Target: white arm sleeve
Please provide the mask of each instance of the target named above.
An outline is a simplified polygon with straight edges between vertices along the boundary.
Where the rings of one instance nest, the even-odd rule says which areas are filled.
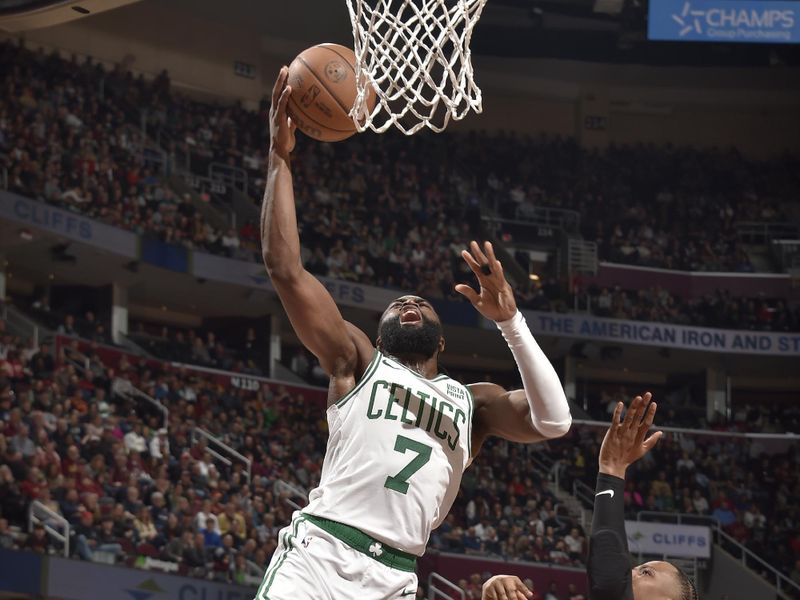
[[[533,424],[539,433],[548,438],[560,437],[568,432],[572,421],[567,400],[560,381],[552,365],[535,340],[521,312],[517,312],[510,320],[495,323],[508,344],[516,362],[530,409]]]

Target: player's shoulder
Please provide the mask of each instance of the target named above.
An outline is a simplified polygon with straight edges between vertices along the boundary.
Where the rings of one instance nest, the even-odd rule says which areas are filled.
[[[489,409],[492,404],[499,399],[502,395],[507,393],[504,388],[494,383],[488,382],[477,382],[468,384],[465,386],[469,391],[473,399],[473,408],[471,428],[472,428],[472,456],[476,456],[479,452],[490,430],[489,420],[491,412]]]
[[[481,438],[485,435],[489,427],[488,423],[491,418],[491,408],[494,403],[499,401],[508,392],[503,387],[497,384],[489,382],[477,382],[466,385],[472,397],[473,407],[472,426],[476,435]]]
[[[353,367],[356,375],[360,376],[364,375],[369,366],[379,354],[376,348],[365,332],[349,321],[345,321],[346,328],[356,350],[356,363]]]
[[[507,393],[506,389],[499,385],[491,382],[477,382],[468,384],[465,386],[471,394],[475,403],[476,410],[481,407],[491,403]]]

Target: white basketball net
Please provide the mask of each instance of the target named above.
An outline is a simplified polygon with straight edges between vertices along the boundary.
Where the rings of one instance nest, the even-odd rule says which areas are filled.
[[[471,109],[478,113],[482,111],[481,91],[474,81],[469,46],[473,29],[487,0],[347,0],[353,30],[356,64],[357,98],[350,113],[359,131],[371,129],[380,134],[393,125],[409,136],[425,126],[439,133],[444,130],[450,119],[461,120]],[[367,103],[369,88],[374,90],[377,100],[371,112]]]

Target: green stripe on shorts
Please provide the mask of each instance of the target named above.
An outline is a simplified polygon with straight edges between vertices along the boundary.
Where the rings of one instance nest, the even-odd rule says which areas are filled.
[[[273,568],[265,573],[264,579],[256,595],[256,600],[268,600],[267,594],[272,584],[279,569],[292,549],[292,540],[296,537],[298,528],[301,522],[307,521],[304,516],[298,516],[294,521],[292,528],[292,533],[288,532],[284,534],[283,541],[284,548],[281,550],[281,554]]]

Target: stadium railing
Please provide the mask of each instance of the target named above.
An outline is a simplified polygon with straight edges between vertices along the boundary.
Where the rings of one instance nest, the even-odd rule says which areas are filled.
[[[28,522],[29,532],[32,532],[35,524],[41,524],[48,536],[59,542],[63,545],[63,555],[68,558],[70,553],[70,524],[64,517],[56,513],[43,504],[39,500],[35,500],[29,505],[28,518]]]
[[[592,505],[594,501],[594,490],[589,485],[578,479],[574,479],[572,486],[572,494],[583,503],[588,505]]]
[[[800,434],[792,433],[753,433],[733,431],[721,431],[705,429],[696,429],[683,427],[661,426],[657,426],[658,430],[667,433],[693,435],[703,437],[722,437],[747,439],[767,441],[772,440],[784,447],[785,445],[800,441]],[[598,421],[579,419],[574,419],[572,422],[573,426],[584,426],[607,429],[609,427],[609,423],[605,421]]]
[[[712,517],[708,516],[656,511],[642,511],[637,514],[637,521],[657,520],[661,522],[667,521],[679,524],[701,524],[709,527],[716,543],[722,548],[740,560],[744,567],[761,573],[777,590],[781,597],[791,600],[800,596],[800,586],[791,579],[777,570],[767,562],[724,531],[718,521]]]
[[[4,303],[0,304],[0,316],[11,330],[25,338],[32,340],[33,346],[38,348],[42,331],[39,325],[34,321],[26,316],[20,311],[14,307]]]
[[[239,191],[247,193],[249,186],[249,176],[245,169],[224,164],[225,163],[213,162],[208,165],[208,178],[213,181],[219,181],[226,185],[239,190]]]
[[[800,586],[791,579],[781,573],[764,560],[722,530],[717,522],[713,530],[717,537],[717,542],[723,549],[732,554],[732,549],[739,553],[737,557],[745,567],[760,573],[765,576],[776,588],[781,597],[790,600],[800,597]],[[755,568],[753,563],[757,564]]]
[[[737,235],[744,243],[766,245],[776,239],[797,239],[800,235],[800,227],[791,223],[761,222],[756,222],[740,221],[735,224]]]
[[[580,230],[580,213],[574,210],[545,206],[535,206],[530,216],[502,217],[482,217],[482,220],[497,225],[509,224],[513,225],[526,226],[555,227],[569,233]],[[499,208],[496,203],[493,207],[495,215],[501,214]]]
[[[637,515],[637,520],[642,521],[649,521],[649,520],[661,522],[668,521],[679,525],[683,524],[688,525],[702,525],[712,528],[718,525],[717,520],[710,516],[706,515],[698,515],[660,511],[640,511]]]
[[[243,584],[258,587],[264,578],[264,569],[251,560],[246,560],[245,562],[247,570],[244,576]]]
[[[68,346],[63,347],[63,354],[65,362],[73,366],[79,373],[84,374],[89,368],[90,360],[88,356],[76,348]]]
[[[443,598],[449,600],[456,600],[454,599],[466,600],[465,592],[454,583],[433,571],[428,577],[428,600],[435,600],[438,598]],[[442,587],[449,589],[450,591],[445,591]]]
[[[287,504],[295,510],[301,510],[308,502],[308,494],[301,489],[281,479],[275,481],[273,488],[273,492],[278,495],[283,495],[284,491],[288,494],[285,498]],[[305,502],[302,506],[290,499],[293,497],[300,498]]]
[[[781,269],[783,271],[796,274],[800,271],[800,239],[773,239],[771,245],[772,253]]]
[[[192,444],[196,443],[201,438],[205,441],[208,452],[216,459],[222,462],[228,466],[232,465],[234,460],[240,462],[244,465],[246,478],[248,485],[250,484],[252,472],[252,460],[246,457],[227,444],[217,438],[207,431],[199,427],[195,427],[192,431]]]
[[[115,378],[112,384],[112,393],[121,396],[126,399],[133,402],[139,402],[144,401],[162,413],[163,419],[163,427],[168,429],[169,425],[169,409],[163,404],[146,393],[139,389],[129,382],[120,378]]]

